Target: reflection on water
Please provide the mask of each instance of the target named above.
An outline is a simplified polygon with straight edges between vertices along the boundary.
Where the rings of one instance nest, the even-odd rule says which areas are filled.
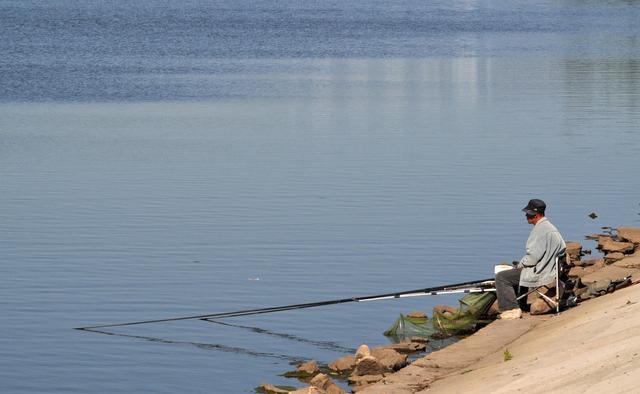
[[[332,350],[334,351],[346,353],[355,353],[356,349],[345,347],[332,341],[315,341],[295,335],[286,333],[275,332],[264,328],[228,323],[213,319],[201,319],[204,321],[221,325],[249,330],[255,333],[282,338],[293,341],[312,345],[322,349]]]
[[[292,364],[299,364],[307,360],[298,357],[280,354],[261,352],[245,348],[229,346],[228,345],[212,343],[205,343],[185,341],[179,341],[154,337],[120,333],[94,329],[83,329],[83,331],[111,336],[115,336],[120,337],[146,341],[156,343],[171,345],[186,345],[195,347],[199,349],[208,351],[212,350],[230,353],[238,355],[265,358],[274,358],[284,360]]]
[[[287,370],[292,359],[333,360],[337,349],[349,350],[364,342],[375,345],[387,342],[382,333],[398,314],[416,309],[429,311],[435,304],[455,304],[455,300],[407,301],[349,308],[329,308],[287,318],[241,324],[244,329],[212,334],[205,324],[192,328],[191,336],[213,335],[213,340],[180,339],[177,343],[222,350],[205,359],[184,349],[150,349],[136,342],[80,337],[69,328],[85,324],[249,308],[362,294],[379,293],[485,278],[494,263],[520,257],[528,229],[518,210],[534,195],[548,200],[553,221],[568,239],[579,240],[602,225],[637,224],[638,190],[626,169],[636,168],[638,111],[637,61],[509,57],[505,58],[345,59],[266,61],[274,69],[288,63],[296,72],[244,76],[243,82],[273,96],[229,101],[90,103],[16,103],[0,105],[0,142],[2,247],[6,262],[0,269],[7,280],[1,288],[6,336],[0,372],[15,392],[38,391],[46,382],[22,377],[34,375],[22,353],[41,361],[42,381],[54,375],[85,390],[99,369],[126,376],[126,388],[144,388],[147,379],[127,374],[137,368],[116,363],[111,358],[123,357],[141,364],[163,363],[150,373],[163,386],[178,380],[197,391],[215,381],[228,392],[242,391]],[[239,364],[250,364],[257,374],[249,381],[232,370]],[[54,321],[56,329],[44,331],[34,320]],[[170,376],[169,370],[192,375],[189,379]],[[140,333],[140,339],[173,337]],[[595,210],[600,217],[593,221],[585,215]],[[283,363],[259,362],[263,356]],[[64,393],[66,385],[50,388]],[[543,161],[536,149],[543,146]]]
[[[567,100],[567,107],[569,111],[576,113],[588,113],[608,111],[615,111],[618,115],[626,117],[627,121],[632,120],[638,123],[640,111],[638,112],[640,83],[640,61],[636,59],[571,59],[564,62],[565,74],[563,80],[566,84]]]

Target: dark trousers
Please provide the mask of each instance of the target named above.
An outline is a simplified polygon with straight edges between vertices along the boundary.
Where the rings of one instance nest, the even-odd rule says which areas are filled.
[[[496,276],[495,281],[498,302],[500,311],[504,311],[519,308],[519,304],[517,300],[517,295],[519,291],[519,281],[522,268],[517,268],[499,272]]]

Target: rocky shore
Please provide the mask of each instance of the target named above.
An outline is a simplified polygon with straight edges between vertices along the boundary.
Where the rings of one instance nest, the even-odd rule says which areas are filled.
[[[414,393],[504,393],[517,391],[538,393],[561,392],[639,392],[633,380],[640,369],[640,286],[634,285],[640,281],[640,228],[622,227],[616,229],[608,228],[601,234],[589,235],[587,239],[595,241],[603,257],[583,259],[590,254],[579,242],[568,242],[569,261],[566,274],[569,278],[566,291],[573,295],[579,304],[556,315],[550,312],[552,308],[542,297],[530,296],[531,312],[519,320],[495,321],[470,336],[447,347],[409,363],[407,355],[424,350],[426,339],[412,337],[401,343],[371,349],[363,344],[355,354],[339,358],[322,371],[314,361],[299,366],[291,375],[302,379],[309,385],[296,389],[263,385],[258,391],[266,393],[325,394],[338,394],[347,392],[332,379],[347,379],[351,391],[361,394]]]

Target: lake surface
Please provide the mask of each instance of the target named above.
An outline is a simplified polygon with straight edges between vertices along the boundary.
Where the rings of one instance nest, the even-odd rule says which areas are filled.
[[[548,215],[568,240],[579,240],[603,226],[640,225],[640,187],[638,181],[640,142],[640,3],[633,1],[360,1],[183,1],[4,1],[0,3],[0,392],[97,393],[126,392],[181,393],[250,393],[259,383],[298,384],[278,376],[303,358],[329,362],[364,342],[374,346],[388,342],[382,333],[399,314],[458,301],[452,296],[352,304],[229,319],[226,326],[196,320],[110,329],[107,335],[72,330],[77,326],[219,312],[398,291],[491,277],[493,264],[520,258],[529,229],[520,210],[534,196],[548,201]]]

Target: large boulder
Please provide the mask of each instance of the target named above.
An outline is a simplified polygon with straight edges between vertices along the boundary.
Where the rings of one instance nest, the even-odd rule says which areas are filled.
[[[355,367],[355,355],[347,355],[336,360],[328,365],[329,369],[337,373],[344,373],[353,370]]]
[[[640,228],[636,227],[618,227],[617,231],[619,238],[632,243],[636,244],[640,244]]]

